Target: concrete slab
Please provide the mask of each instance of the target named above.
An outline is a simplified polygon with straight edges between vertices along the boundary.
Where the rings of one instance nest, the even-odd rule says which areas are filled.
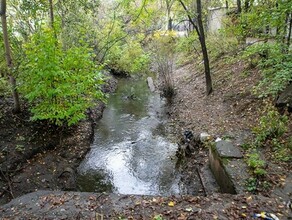
[[[235,146],[230,142],[229,141],[221,140],[216,143],[216,149],[218,153],[221,158],[243,158],[243,155],[240,150],[239,147]]]

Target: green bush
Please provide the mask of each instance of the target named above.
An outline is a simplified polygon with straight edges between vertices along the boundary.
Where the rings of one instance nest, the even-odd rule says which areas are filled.
[[[103,99],[103,94],[100,89],[101,84],[103,84],[103,78],[98,68],[93,62],[91,50],[85,46],[81,47],[73,47],[65,51],[62,49],[62,45],[55,37],[54,30],[47,28],[33,35],[30,40],[25,46],[25,57],[21,66],[20,83],[20,90],[32,105],[31,110],[33,114],[32,120],[49,120],[58,125],[66,124],[71,125],[86,117],[85,110],[94,105],[96,99]]]
[[[238,45],[237,41],[234,37],[228,36],[223,32],[222,33],[215,35],[208,35],[208,37],[206,40],[208,51],[211,59],[213,60],[218,58],[223,55],[233,51],[237,51],[238,49]]]
[[[192,32],[187,35],[189,36],[177,38],[176,48],[176,52],[177,52],[182,55],[178,58],[177,64],[179,65],[183,65],[194,60],[196,53],[198,56],[202,56],[198,53],[200,53],[200,46],[198,36],[195,32]]]
[[[276,43],[264,43],[260,44],[256,44],[251,46],[247,48],[243,55],[243,58],[253,61],[256,60],[258,61],[256,65],[259,67],[262,77],[261,81],[259,83],[255,88],[255,93],[260,97],[266,97],[270,95],[277,96],[280,91],[284,90],[287,85],[292,81],[292,58],[291,54],[283,52],[283,45]]]
[[[276,109],[272,107],[268,107],[266,115],[265,115],[260,118],[259,125],[253,128],[253,132],[255,135],[255,145],[259,147],[262,147],[267,140],[268,139],[276,138],[280,138],[287,130],[288,117],[284,115],[283,116],[279,114],[279,113]]]
[[[141,46],[138,42],[133,41],[132,43],[117,44],[111,48],[107,56],[106,57],[106,62],[109,67],[119,72],[125,72],[131,74],[142,73],[146,72],[149,68],[150,60],[149,54],[145,52]]]

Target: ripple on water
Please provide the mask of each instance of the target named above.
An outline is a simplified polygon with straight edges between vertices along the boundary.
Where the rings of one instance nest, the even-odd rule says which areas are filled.
[[[118,192],[124,194],[156,194],[167,195],[179,193],[178,178],[175,174],[175,159],[176,144],[171,143],[167,138],[162,135],[163,132],[156,132],[163,127],[163,121],[164,103],[159,96],[160,95],[147,92],[147,86],[144,80],[129,82],[120,82],[117,92],[110,97],[108,106],[104,114],[95,131],[95,140],[89,153],[79,167],[79,173],[78,182],[79,186],[82,191],[109,191]],[[121,102],[123,94],[129,87],[138,99],[128,100]]]

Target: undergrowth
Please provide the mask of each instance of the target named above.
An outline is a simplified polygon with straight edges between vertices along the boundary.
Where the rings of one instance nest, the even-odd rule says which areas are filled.
[[[263,115],[259,120],[259,124],[253,128],[254,138],[250,142],[244,145],[244,147],[246,150],[246,162],[251,172],[253,177],[247,180],[246,185],[248,191],[255,191],[268,185],[267,181],[263,181],[268,173],[266,169],[268,162],[266,161],[272,161],[276,163],[280,163],[283,162],[288,163],[292,161],[291,150],[292,152],[292,138],[287,138],[288,126],[288,117],[285,115],[281,115],[271,104],[267,104],[263,113]],[[264,158],[261,153],[264,149],[268,149],[271,153]]]
[[[244,52],[242,58],[246,60],[250,63],[250,67],[252,68],[257,66],[261,72],[262,78],[258,85],[254,87],[254,91],[260,98],[264,98],[270,96],[276,97],[279,92],[283,91],[286,87],[292,80],[292,58],[291,54],[285,52],[283,44],[277,43],[270,43],[266,42],[268,43],[255,44],[247,48]]]
[[[10,93],[10,85],[8,84],[8,80],[3,77],[0,77],[0,96],[8,96]]]

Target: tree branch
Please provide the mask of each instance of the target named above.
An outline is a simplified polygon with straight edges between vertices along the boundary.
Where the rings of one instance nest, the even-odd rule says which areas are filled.
[[[186,6],[182,1],[183,0],[179,0],[180,3],[184,9],[187,14],[189,21],[194,27],[199,37],[200,41],[201,41],[201,35],[197,25],[193,20],[190,15],[189,11]]]

